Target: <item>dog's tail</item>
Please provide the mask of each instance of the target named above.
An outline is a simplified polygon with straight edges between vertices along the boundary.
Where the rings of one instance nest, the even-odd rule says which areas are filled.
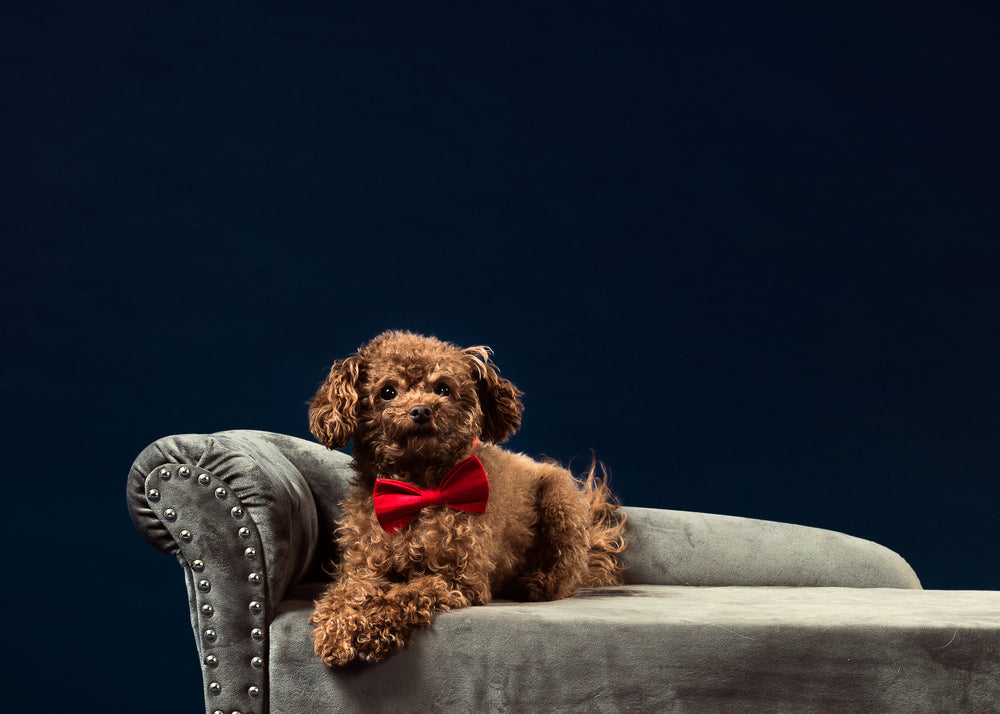
[[[592,526],[590,532],[590,544],[588,574],[581,584],[582,588],[621,585],[624,566],[618,556],[624,551],[626,544],[624,533],[626,516],[620,509],[620,504],[611,491],[608,484],[609,478],[606,468],[597,461],[595,457],[585,478],[580,481],[592,515]]]

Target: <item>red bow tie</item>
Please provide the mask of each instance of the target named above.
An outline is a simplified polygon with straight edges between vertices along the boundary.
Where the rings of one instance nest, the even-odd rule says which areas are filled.
[[[485,513],[489,494],[489,483],[484,469],[477,456],[471,456],[461,462],[448,472],[437,489],[421,489],[409,483],[393,479],[377,479],[374,488],[374,506],[377,519],[387,533],[392,534],[405,527],[426,507],[446,505],[456,510],[477,513]]]

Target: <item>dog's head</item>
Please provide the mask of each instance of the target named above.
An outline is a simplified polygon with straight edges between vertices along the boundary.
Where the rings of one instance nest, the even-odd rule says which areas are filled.
[[[359,349],[355,355],[335,362],[327,378],[309,405],[310,430],[328,448],[340,448],[353,439],[356,453],[365,451],[372,460],[384,463],[449,463],[470,449],[477,438],[496,443],[504,441],[519,428],[523,406],[519,398],[521,392],[508,380],[500,377],[487,347],[480,346],[463,349],[438,339],[405,332],[385,332]]]

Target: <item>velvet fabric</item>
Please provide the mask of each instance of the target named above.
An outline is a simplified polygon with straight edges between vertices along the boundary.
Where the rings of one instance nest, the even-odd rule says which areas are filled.
[[[351,477],[349,457],[311,442],[268,432],[233,431],[216,434],[170,436],[153,443],[138,456],[128,477],[127,502],[137,528],[154,547],[179,558],[188,581],[192,625],[203,666],[206,710],[253,712],[426,711],[993,711],[1000,696],[1000,593],[923,591],[915,574],[900,556],[874,543],[827,530],[736,517],[628,507],[625,586],[584,591],[554,604],[502,602],[440,614],[405,650],[381,664],[330,670],[313,656],[308,623],[312,600],[324,585],[323,565],[336,558],[330,534]],[[198,590],[202,579],[210,579],[211,590]]]
[[[299,714],[307,711],[400,712],[990,712],[1000,704],[1000,593],[813,587],[706,587],[630,585],[617,588],[584,590],[568,600],[532,604],[504,602],[442,614],[403,651],[381,664],[320,673],[308,648],[295,645],[308,635],[307,620],[314,588],[299,588],[282,604],[271,627],[274,646],[271,667],[272,714]]]

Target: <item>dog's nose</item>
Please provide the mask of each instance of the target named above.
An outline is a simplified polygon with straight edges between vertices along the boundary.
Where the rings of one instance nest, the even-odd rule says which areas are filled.
[[[425,424],[431,420],[432,415],[432,411],[430,407],[424,404],[418,404],[409,409],[408,413],[414,422],[420,425]]]

